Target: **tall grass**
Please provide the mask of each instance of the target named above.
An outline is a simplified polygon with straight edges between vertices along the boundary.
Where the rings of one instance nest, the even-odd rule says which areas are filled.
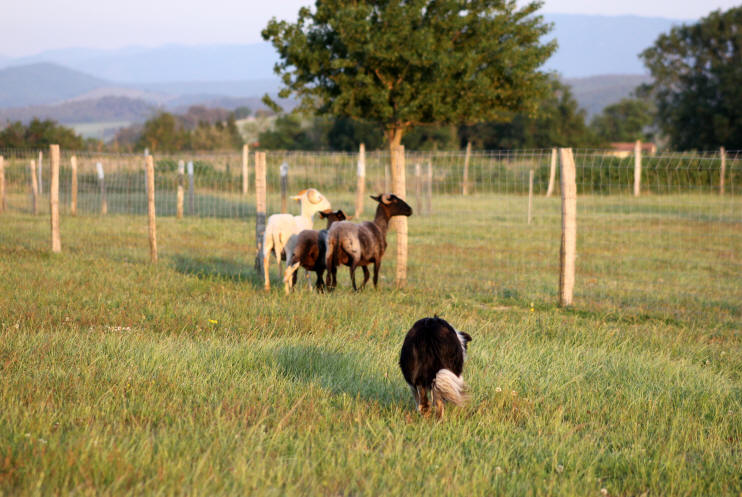
[[[581,198],[577,306],[566,311],[555,306],[558,243],[558,200],[538,198],[533,226],[520,219],[522,197],[473,197],[469,199],[441,198],[433,215],[410,218],[410,281],[404,289],[392,288],[393,256],[383,262],[381,289],[352,294],[344,271],[337,292],[319,296],[303,287],[286,298],[275,275],[273,292],[266,294],[254,270],[254,220],[161,218],[157,224],[162,258],[156,267],[148,263],[146,220],[139,215],[63,217],[63,254],[53,257],[47,251],[48,220],[21,213],[4,213],[0,225],[0,495],[500,495],[642,495],[738,495],[742,490],[742,329],[741,240],[738,203],[699,196],[645,198],[628,206],[615,197]],[[416,319],[437,313],[474,336],[464,373],[474,398],[466,408],[448,408],[444,422],[418,417],[396,362],[404,334]]]

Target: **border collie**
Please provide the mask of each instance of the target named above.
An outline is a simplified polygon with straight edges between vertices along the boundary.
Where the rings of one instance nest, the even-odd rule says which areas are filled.
[[[430,411],[427,393],[430,389],[437,417],[442,419],[444,410],[443,404],[445,400],[461,406],[468,399],[465,383],[461,377],[468,344],[472,339],[470,335],[456,330],[445,320],[436,316],[432,318],[424,318],[417,321],[407,333],[401,351],[399,364],[403,375],[411,389],[420,413],[427,416]]]

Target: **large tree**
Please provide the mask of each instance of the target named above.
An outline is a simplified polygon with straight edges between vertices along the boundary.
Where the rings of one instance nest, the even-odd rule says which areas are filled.
[[[652,74],[654,82],[643,90],[656,99],[658,123],[674,147],[681,149],[715,148],[722,145],[731,148],[742,148],[742,7],[736,7],[725,12],[715,11],[695,24],[675,27],[669,33],[661,35],[652,46],[641,54],[645,64]]]
[[[545,86],[546,75],[537,70],[553,52],[556,43],[541,44],[541,39],[550,29],[536,13],[541,4],[533,1],[518,9],[514,0],[317,0],[313,9],[301,8],[296,23],[271,20],[261,35],[272,42],[281,57],[275,68],[282,77],[285,86],[278,95],[283,98],[296,94],[304,110],[371,121],[383,126],[390,148],[393,193],[403,194],[404,171],[397,151],[406,130],[418,125],[455,124],[502,118],[503,113],[530,109]],[[397,282],[402,283],[406,277],[407,218],[397,220]]]
[[[279,94],[283,99],[295,94],[305,110],[373,121],[382,126],[392,149],[400,145],[404,132],[415,126],[430,124],[459,124],[501,119],[513,112],[533,110],[535,103],[546,87],[547,76],[537,70],[555,50],[555,43],[542,44],[541,39],[550,29],[536,13],[541,4],[533,1],[519,9],[513,0],[317,0],[314,9],[301,8],[295,23],[272,19],[261,35],[273,43],[281,58],[276,68],[285,86]]]

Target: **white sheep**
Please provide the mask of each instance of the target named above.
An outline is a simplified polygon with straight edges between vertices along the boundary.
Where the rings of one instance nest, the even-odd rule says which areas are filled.
[[[264,234],[262,250],[265,290],[270,290],[269,267],[269,258],[272,249],[275,254],[279,269],[279,275],[283,275],[281,264],[281,258],[291,237],[297,235],[302,231],[313,228],[313,216],[318,212],[331,210],[331,204],[321,193],[313,188],[303,190],[291,199],[301,202],[301,213],[298,217],[290,214],[274,214],[268,218]],[[287,261],[291,254],[286,253]]]

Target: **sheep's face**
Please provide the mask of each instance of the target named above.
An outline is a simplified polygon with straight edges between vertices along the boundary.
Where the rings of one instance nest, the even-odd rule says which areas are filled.
[[[372,199],[378,202],[385,210],[389,217],[398,216],[411,216],[413,212],[412,208],[402,199],[393,194],[381,194],[375,197],[371,196]]]
[[[330,210],[326,211],[321,211],[319,214],[322,219],[327,219],[328,223],[327,224],[327,229],[329,229],[331,225],[335,222],[339,221],[348,220],[352,218],[345,215],[344,211],[340,210],[334,211],[334,212]]]
[[[330,210],[331,206],[330,202],[317,190],[313,188],[301,190],[298,195],[291,197],[293,199],[301,203],[302,209],[302,214],[312,215],[318,212]]]

